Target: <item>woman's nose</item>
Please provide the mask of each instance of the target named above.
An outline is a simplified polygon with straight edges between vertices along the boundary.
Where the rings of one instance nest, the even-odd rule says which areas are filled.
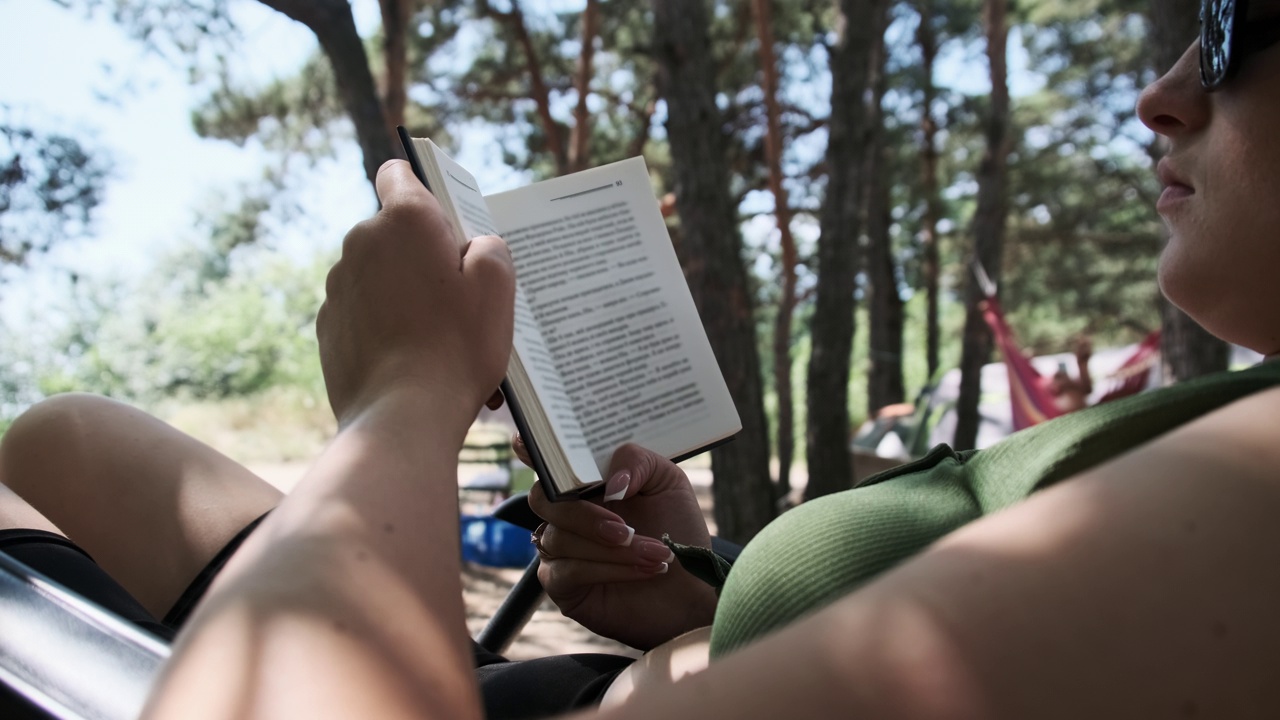
[[[1138,101],[1137,108],[1138,117],[1149,128],[1158,134],[1171,138],[1191,132],[1202,127],[1208,122],[1209,114],[1208,94],[1199,83],[1199,45],[1198,41],[1192,44],[1173,67],[1166,74],[1144,89]]]

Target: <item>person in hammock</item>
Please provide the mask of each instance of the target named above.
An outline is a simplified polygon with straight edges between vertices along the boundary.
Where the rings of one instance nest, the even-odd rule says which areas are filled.
[[[1089,368],[1089,362],[1092,355],[1092,342],[1086,335],[1077,339],[1074,351],[1078,373],[1072,376],[1065,363],[1061,363],[1047,386],[1048,392],[1053,396],[1056,407],[1064,413],[1079,410],[1088,406],[1088,399],[1093,391],[1092,377]]]
[[[679,468],[636,447],[618,453],[608,484],[622,498],[606,505],[532,503],[548,522],[540,535],[543,583],[566,615],[654,652],[617,686],[635,691],[595,713],[610,718],[914,717],[941,718],[1280,716],[1280,695],[1273,676],[1280,652],[1280,580],[1273,567],[1280,536],[1280,445],[1273,438],[1280,414],[1280,366],[1269,362],[1253,370],[1072,413],[972,457],[940,451],[880,482],[803,505],[765,528],[729,573],[720,598],[654,547],[664,532],[687,547],[705,545],[706,529]],[[384,210],[349,233],[317,321],[327,388],[341,430],[293,493],[282,500],[228,460],[134,411],[94,398],[55,399],[18,419],[0,445],[0,479],[19,493],[0,496],[0,524],[35,529],[88,549],[151,614],[164,614],[248,524],[275,508],[226,563],[181,632],[147,709],[147,717],[481,717],[460,594],[455,459],[467,426],[503,375],[511,341],[513,271],[499,239],[477,238],[460,260],[438,207],[402,163],[392,161],[376,178]],[[1165,189],[1158,206],[1172,233],[1159,268],[1164,294],[1217,335],[1272,357],[1280,352],[1280,241],[1280,143],[1274,130],[1280,110],[1280,0],[1207,0],[1203,38],[1141,96],[1138,116],[1171,144],[1158,172]],[[705,669],[660,689],[642,676],[660,668],[670,639],[712,619],[712,661]],[[982,475],[1012,459],[1037,477]],[[827,554],[851,537],[867,541],[853,555]],[[1110,422],[1100,434],[1087,432],[1098,417]]]

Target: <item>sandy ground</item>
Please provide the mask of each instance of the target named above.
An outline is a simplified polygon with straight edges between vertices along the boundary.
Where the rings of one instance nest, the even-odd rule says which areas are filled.
[[[525,659],[557,654],[587,652],[622,654],[636,656],[638,652],[616,642],[596,635],[561,614],[554,604],[545,599],[519,637],[505,654],[512,659]],[[464,562],[462,579],[469,627],[474,637],[481,630],[524,570],[517,568],[495,568]],[[272,484],[288,492],[307,469],[305,464],[298,463],[250,464],[251,469]],[[715,524],[711,519],[711,470],[694,462],[684,467],[694,486],[713,533]],[[485,466],[459,465],[460,485],[475,474],[492,470]]]

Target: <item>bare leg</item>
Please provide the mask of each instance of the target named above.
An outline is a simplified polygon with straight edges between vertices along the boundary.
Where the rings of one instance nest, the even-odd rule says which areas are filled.
[[[0,443],[0,481],[21,496],[53,525],[86,550],[157,618],[162,618],[201,569],[245,525],[277,504],[283,494],[242,466],[200,442],[134,408],[101,397],[75,394],[52,397],[28,410],[9,429]]]
[[[0,484],[0,529],[30,529],[47,531],[61,535],[62,531],[6,486]]]

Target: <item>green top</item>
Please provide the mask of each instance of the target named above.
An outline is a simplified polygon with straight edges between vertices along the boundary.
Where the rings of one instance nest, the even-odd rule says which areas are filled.
[[[983,451],[956,452],[946,445],[937,446],[924,458],[873,476],[858,488],[808,502],[780,516],[747,545],[724,582],[712,632],[711,653],[716,658],[845,595],[960,526],[1018,502],[1035,491],[1082,472],[1230,402],[1280,383],[1279,361],[1236,372],[1222,373],[1075,412],[1015,434]]]

